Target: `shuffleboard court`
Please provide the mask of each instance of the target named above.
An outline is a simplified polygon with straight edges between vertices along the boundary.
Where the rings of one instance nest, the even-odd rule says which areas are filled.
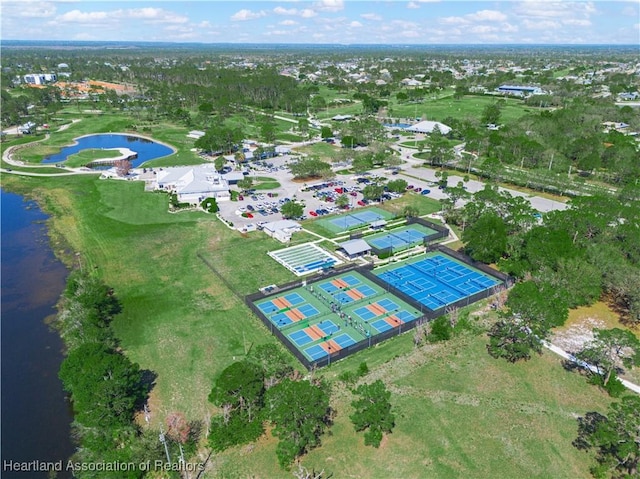
[[[434,310],[493,287],[501,282],[499,280],[472,267],[462,263],[442,253],[436,253],[398,263],[390,267],[384,267],[373,273],[378,277],[430,309]]]
[[[295,274],[296,276],[300,276],[312,273],[333,267],[343,263],[340,259],[313,243],[306,243],[300,245],[269,252],[268,255]]]

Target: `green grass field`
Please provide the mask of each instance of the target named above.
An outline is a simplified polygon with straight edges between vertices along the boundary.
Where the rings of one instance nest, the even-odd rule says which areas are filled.
[[[588,477],[589,457],[570,445],[576,433],[576,417],[592,410],[604,411],[611,400],[577,374],[566,373],[555,356],[548,354],[514,365],[488,357],[484,337],[461,336],[447,343],[414,348],[411,332],[392,339],[315,373],[333,384],[332,404],[336,411],[335,424],[323,439],[323,445],[301,459],[307,467],[334,473],[333,477],[478,478],[565,478]],[[158,375],[149,401],[153,424],[159,425],[170,412],[181,411],[190,419],[206,421],[214,411],[207,400],[214,376],[257,344],[278,342],[239,298],[266,285],[294,280],[294,275],[265,254],[283,246],[260,232],[243,235],[226,227],[213,216],[202,212],[169,213],[166,194],[144,192],[143,183],[103,180],[90,176],[39,178],[3,175],[3,188],[35,198],[49,214],[51,245],[68,265],[92,271],[112,287],[125,308],[112,324],[125,353],[142,367]],[[365,380],[383,379],[390,390],[397,418],[394,433],[384,439],[380,449],[363,446],[362,434],[355,434],[349,420],[351,393],[336,377],[345,371],[354,371],[365,360],[371,371]],[[275,453],[276,441],[268,434],[252,446],[235,448],[212,457],[212,469],[203,478],[290,478],[292,473],[279,469]],[[47,147],[58,147],[79,134],[121,130],[131,119],[93,116],[95,131],[87,120],[72,125]],[[438,202],[412,193],[380,206],[394,213],[411,204],[423,214],[439,209]],[[159,125],[153,131],[154,137],[186,149],[174,157],[186,160],[190,154],[184,129]],[[294,235],[294,243],[312,238],[309,234]],[[303,370],[292,357],[292,365]]]
[[[64,165],[70,167],[77,167],[84,166],[94,160],[100,159],[113,158],[120,156],[121,153],[117,150],[91,149],[87,149],[71,155],[64,161]]]
[[[395,103],[391,105],[394,117],[409,118],[419,117],[423,120],[442,121],[449,116],[460,120],[471,119],[476,121],[480,119],[485,107],[494,103],[503,97],[481,96],[466,96],[459,100],[455,100],[452,96],[434,99],[436,100],[427,99],[421,104],[411,104]],[[506,104],[501,111],[501,123],[508,124],[525,115],[531,108],[524,105],[521,100],[513,99],[507,99]]]

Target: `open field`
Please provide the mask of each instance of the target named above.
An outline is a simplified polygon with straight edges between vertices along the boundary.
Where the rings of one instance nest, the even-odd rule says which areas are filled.
[[[414,350],[409,335],[404,335],[325,369],[327,377],[335,377],[344,370],[355,370],[360,361],[366,360],[371,370],[367,382],[381,377],[392,392],[392,402],[396,416],[396,426],[392,434],[386,437],[379,449],[364,446],[362,435],[355,433],[349,419],[352,396],[340,382],[335,384],[333,405],[337,413],[331,434],[323,436],[322,447],[312,451],[302,461],[307,468],[333,473],[334,477],[373,478],[495,478],[557,478],[588,477],[589,458],[570,444],[576,433],[576,417],[592,410],[604,410],[610,399],[584,382],[584,378],[565,372],[553,354],[549,353],[528,362],[514,365],[492,359],[487,355],[483,337],[459,337],[448,343]],[[275,452],[275,442],[267,435],[252,448],[237,448],[218,455],[216,462],[220,468],[219,477],[287,478],[291,475],[274,467],[271,458]]]
[[[409,478],[588,477],[589,457],[571,446],[576,430],[576,417],[592,410],[604,411],[611,400],[577,374],[565,373],[556,357],[547,353],[528,362],[514,365],[488,357],[485,348],[486,338],[463,336],[444,344],[414,349],[411,332],[343,360],[318,373],[334,384],[333,405],[337,413],[331,434],[323,437],[323,446],[302,459],[307,467],[334,473],[334,477]],[[278,343],[238,297],[266,285],[294,280],[294,275],[265,254],[283,246],[260,232],[243,235],[226,227],[213,216],[200,212],[168,213],[165,193],[144,193],[142,183],[97,179],[92,176],[53,178],[19,178],[4,175],[3,188],[37,198],[45,211],[53,215],[49,223],[53,248],[68,264],[93,271],[113,287],[125,310],[114,320],[114,328],[128,357],[158,375],[149,401],[153,423],[158,426],[170,412],[181,411],[193,420],[205,420],[214,409],[206,402],[214,376],[253,347],[265,343]],[[341,372],[354,370],[365,360],[371,371],[365,380],[383,379],[390,389],[397,418],[395,432],[384,440],[380,450],[363,446],[362,434],[355,434],[349,420],[351,393],[336,379]],[[214,470],[205,477],[291,478],[291,473],[278,468],[275,452],[276,441],[267,434],[255,446],[235,448],[213,457]],[[410,203],[423,214],[440,209],[437,201],[410,193],[380,206],[395,213]],[[188,146],[183,128],[159,125],[153,128],[154,137],[183,148]],[[70,126],[67,139],[90,131],[85,120]],[[94,116],[101,130],[125,121]],[[294,235],[294,242],[310,239],[311,235]],[[184,159],[193,154],[186,149],[177,156]],[[293,366],[303,369],[292,359]]]
[[[494,103],[504,97],[488,96],[466,96],[459,100],[454,100],[452,96],[430,100],[426,100],[420,104],[411,104],[395,103],[391,105],[394,117],[407,118],[419,117],[423,120],[442,121],[449,116],[461,120],[468,119],[479,120],[485,107]],[[508,98],[506,103],[501,110],[501,123],[509,124],[526,114],[533,109],[526,106],[519,100]]]

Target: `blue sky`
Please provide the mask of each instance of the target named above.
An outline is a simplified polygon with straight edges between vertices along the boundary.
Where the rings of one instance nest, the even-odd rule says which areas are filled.
[[[394,0],[378,1],[336,0],[298,1],[159,1],[143,2],[66,0],[62,1],[2,0],[0,5],[1,23],[1,39],[149,41],[223,43],[275,43],[378,44],[382,43],[409,44],[640,44],[640,0],[614,1],[559,1],[537,0],[515,1]]]

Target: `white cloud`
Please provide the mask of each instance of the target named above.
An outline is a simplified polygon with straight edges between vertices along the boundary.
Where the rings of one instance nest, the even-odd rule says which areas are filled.
[[[476,34],[484,34],[496,32],[498,28],[492,26],[484,25],[477,25],[475,26],[470,28],[469,31]]]
[[[357,21],[353,21],[349,23],[350,28],[351,27],[358,28],[363,27],[363,24]]]
[[[566,25],[581,26],[585,27],[587,26],[591,26],[592,24],[593,23],[589,20],[583,19],[569,19],[565,20],[562,20],[562,24]]]
[[[420,37],[420,33],[414,30],[406,30],[402,32],[401,32],[400,36],[406,38],[416,38]]]
[[[84,12],[77,9],[69,11],[56,17],[54,21],[48,23],[50,24],[69,23],[86,24],[90,25],[112,23],[114,24],[119,21],[133,19],[139,20],[146,24],[184,24],[189,22],[188,18],[160,8],[142,8],[138,9],[121,9],[110,11],[102,11]]]
[[[559,18],[564,17],[568,18],[587,17],[597,12],[593,2],[571,2],[549,1],[527,0],[516,4],[513,10],[516,15],[528,18]]]
[[[382,18],[379,14],[373,13],[365,13],[360,15],[363,18],[367,20],[377,21],[381,21],[383,19]]]
[[[256,12],[246,9],[242,9],[234,14],[231,18],[232,21],[244,21],[251,20],[263,17],[267,14],[263,11]]]
[[[508,18],[505,14],[499,11],[491,10],[482,10],[475,13],[465,15],[465,19],[466,18],[471,21],[504,21]]]
[[[181,24],[186,23],[190,20],[188,18],[160,8],[141,8],[139,9],[130,9],[124,11],[124,15],[129,18],[141,19],[148,23],[176,23]]]
[[[287,26],[291,26],[299,24],[296,21],[288,19],[278,23],[280,24],[278,25]]]
[[[522,22],[524,27],[529,30],[553,30],[561,28],[561,23],[553,20],[532,20],[526,19]]]
[[[77,10],[72,10],[61,15],[55,18],[57,22],[80,23],[93,23],[103,21],[109,18],[109,14],[103,11],[91,12],[84,12]]]
[[[457,17],[453,16],[454,17],[445,17],[438,19],[438,23],[446,25],[457,25],[470,24],[469,20],[466,19],[461,17]]]
[[[27,0],[22,2],[2,2],[1,8],[2,16],[5,18],[19,17],[20,18],[46,18],[54,16],[56,12],[56,7],[54,3]]]
[[[317,14],[314,10],[310,9],[303,9],[302,11],[301,9],[300,16],[303,18],[311,18],[317,16]]]
[[[314,9],[321,11],[331,12],[335,12],[340,11],[344,9],[344,0],[319,0],[313,4]]]
[[[273,11],[275,14],[282,15],[290,15],[292,16],[298,14],[298,10],[295,8],[287,9],[279,6],[275,8],[274,7]]]
[[[407,5],[407,8],[412,9],[419,9],[420,7],[420,5],[414,1],[410,1]]]

